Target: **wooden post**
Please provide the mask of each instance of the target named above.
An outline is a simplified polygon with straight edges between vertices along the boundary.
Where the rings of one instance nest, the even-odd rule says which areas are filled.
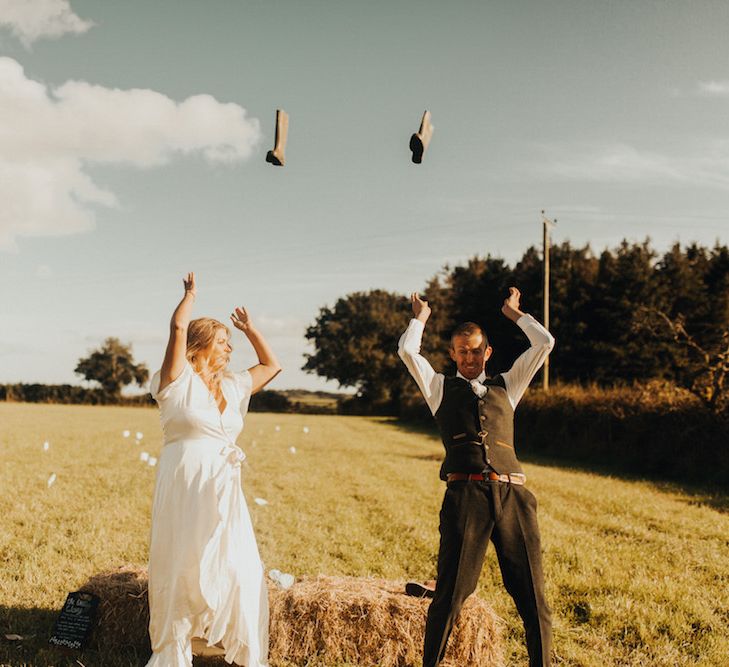
[[[543,278],[543,322],[544,326],[548,331],[550,326],[549,317],[550,285],[550,228],[557,223],[556,219],[552,221],[545,216],[545,211],[542,209],[543,237],[543,265],[544,269]],[[549,357],[547,357],[543,366],[543,390],[549,393]]]

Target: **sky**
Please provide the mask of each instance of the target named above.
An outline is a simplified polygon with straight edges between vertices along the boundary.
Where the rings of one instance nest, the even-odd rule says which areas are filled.
[[[338,385],[301,370],[308,347],[304,334],[322,308],[351,292],[380,288],[405,294],[418,289],[443,268],[488,253],[514,263],[530,245],[541,245],[541,209],[559,220],[552,239],[601,249],[649,237],[660,252],[674,243],[729,244],[729,3],[638,0],[411,1],[289,0],[0,0],[0,382],[83,383],[74,371],[77,361],[111,335],[133,345],[135,358],[156,371],[164,353],[170,316],[182,294],[182,276],[195,270],[199,289],[194,314],[226,320],[235,306],[245,305],[285,367],[269,388],[338,389]],[[285,167],[274,167],[263,160],[273,145],[276,108],[286,109],[290,118]],[[435,133],[421,165],[411,164],[408,142],[426,108],[431,112]],[[253,366],[255,358],[243,335],[234,331],[232,367]]]

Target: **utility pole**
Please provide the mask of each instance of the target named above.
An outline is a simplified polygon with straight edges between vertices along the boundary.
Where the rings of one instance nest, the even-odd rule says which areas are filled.
[[[541,211],[543,227],[543,265],[544,269],[543,280],[543,323],[545,328],[549,331],[549,309],[550,287],[550,229],[557,224],[557,219],[551,220],[545,216],[545,210]],[[548,356],[543,365],[543,391],[549,392],[549,358]]]

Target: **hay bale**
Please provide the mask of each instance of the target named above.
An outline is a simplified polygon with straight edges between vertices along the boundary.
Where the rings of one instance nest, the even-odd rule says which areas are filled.
[[[97,623],[90,640],[90,648],[104,652],[108,651],[148,656],[152,653],[148,631],[149,619],[148,599],[147,595],[148,579],[146,570],[127,565],[112,571],[103,572],[93,576],[84,584],[80,590],[93,593],[100,598]]]
[[[270,661],[272,665],[306,665],[314,659],[319,663],[332,664],[350,663],[365,667],[405,667],[421,665],[424,628],[429,601],[403,595],[404,583],[368,578],[318,576],[303,578],[286,592],[270,585]],[[146,570],[127,567],[93,576],[82,588],[101,597],[98,625],[91,646],[103,651],[132,650],[140,656],[149,655],[147,585]],[[495,667],[503,664],[501,621],[483,600],[473,595],[467,602],[452,633],[444,666]],[[224,664],[221,659],[205,659],[211,664]]]
[[[271,591],[271,637],[270,650],[272,663],[283,658],[296,665],[305,665],[316,656],[328,664],[350,663],[365,667],[403,667],[421,664],[425,620],[429,601],[404,595],[404,583],[368,578],[334,577],[321,576],[299,580],[289,591]],[[452,634],[444,665],[456,666],[491,667],[503,664],[501,622],[488,605],[478,597],[472,596],[466,603]]]

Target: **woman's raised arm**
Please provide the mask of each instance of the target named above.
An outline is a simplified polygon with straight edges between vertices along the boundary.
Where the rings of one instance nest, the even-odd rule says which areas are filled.
[[[252,324],[245,308],[236,307],[235,312],[230,316],[234,326],[245,334],[255,351],[259,361],[257,365],[249,369],[252,379],[252,393],[259,391],[281,371],[281,367],[273,352],[261,334]]]
[[[195,280],[194,273],[190,272],[183,280],[184,288],[184,296],[173,313],[170,323],[170,334],[166,351],[160,374],[160,391],[178,377],[184,369],[186,361],[187,334],[192,308],[196,294]]]

